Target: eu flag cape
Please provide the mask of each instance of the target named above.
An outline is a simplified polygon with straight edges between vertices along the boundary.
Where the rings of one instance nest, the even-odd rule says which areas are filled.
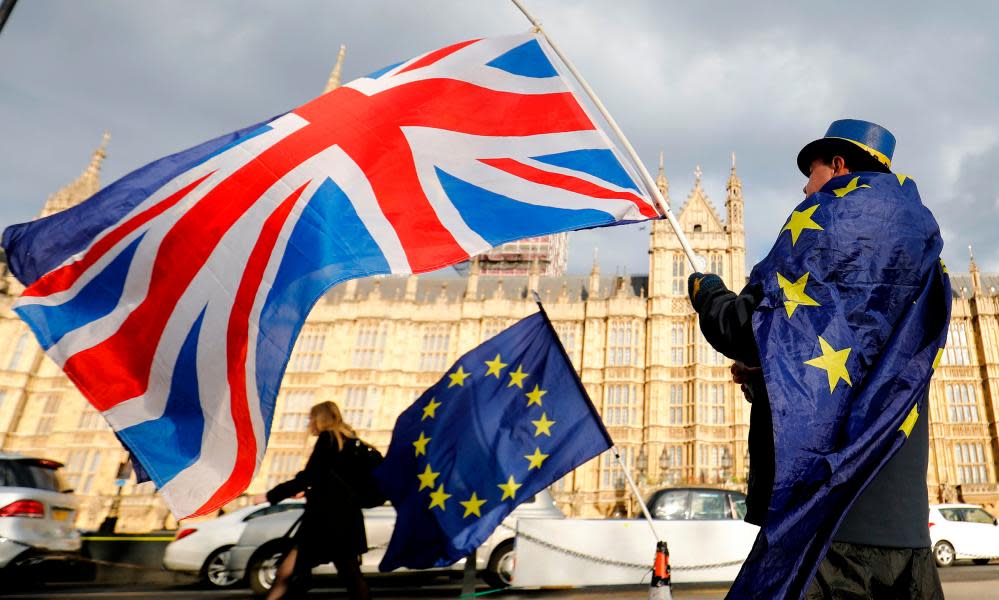
[[[917,419],[924,418],[926,390],[945,342],[951,302],[949,278],[939,256],[943,244],[934,217],[922,204],[914,181],[903,174],[859,173],[835,178],[796,207],[767,257],[753,268],[749,283],[761,285],[765,295],[752,320],[771,407],[775,448],[775,483],[765,523],[727,598],[800,599],[824,556],[838,525],[859,494],[906,440]]]
[[[611,446],[611,440],[543,310],[526,318],[461,357],[439,382],[427,390],[397,419],[387,457],[375,473],[379,483],[397,511],[396,527],[379,569],[388,571],[401,567],[422,568],[451,565],[482,544],[502,520],[522,502]]]

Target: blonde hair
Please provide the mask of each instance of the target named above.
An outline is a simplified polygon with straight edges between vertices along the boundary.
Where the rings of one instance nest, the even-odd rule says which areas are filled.
[[[353,428],[345,423],[339,408],[333,401],[326,401],[314,405],[310,410],[310,415],[314,429],[316,434],[326,431],[332,433],[336,440],[340,449],[343,449],[344,438],[356,438],[357,435]]]

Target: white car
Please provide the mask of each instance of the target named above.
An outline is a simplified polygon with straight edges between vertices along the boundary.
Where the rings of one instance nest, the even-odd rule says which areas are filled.
[[[240,578],[235,577],[227,570],[226,563],[229,551],[238,541],[248,522],[260,517],[302,506],[302,501],[289,501],[273,506],[264,506],[258,505],[241,508],[214,519],[184,524],[178,530],[174,540],[167,545],[163,561],[164,568],[173,571],[193,573],[213,586],[222,588],[231,586],[238,582]]]
[[[268,592],[275,578],[277,566],[292,542],[285,536],[301,515],[302,503],[291,506],[300,510],[290,510],[253,521],[244,531],[238,542],[228,554],[227,566],[232,577],[246,579],[254,593],[263,595]],[[548,490],[543,490],[535,496],[521,503],[479,548],[476,557],[476,567],[490,584],[496,587],[504,587],[511,584],[514,564],[514,538],[517,520],[534,518],[565,519],[564,515],[555,504]],[[362,557],[361,570],[366,573],[376,573],[395,526],[396,514],[393,506],[387,505],[363,510],[367,540],[371,549]],[[315,567],[313,574],[328,575],[337,572],[331,563]],[[444,570],[460,571],[464,565],[463,559]]]
[[[971,559],[975,564],[984,565],[994,558],[999,558],[999,521],[978,505],[968,504],[930,504],[929,529],[934,556],[938,567],[950,567],[957,559]]]

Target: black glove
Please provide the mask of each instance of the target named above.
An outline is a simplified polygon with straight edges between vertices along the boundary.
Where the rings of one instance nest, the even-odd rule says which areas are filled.
[[[695,272],[688,277],[688,295],[695,311],[699,311],[705,299],[709,295],[711,291],[725,287],[723,281],[718,275]]]

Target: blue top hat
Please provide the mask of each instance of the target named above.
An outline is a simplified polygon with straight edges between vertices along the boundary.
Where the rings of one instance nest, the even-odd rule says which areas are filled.
[[[895,137],[885,128],[870,122],[851,119],[836,120],[831,124],[824,137],[809,143],[800,151],[797,160],[798,167],[806,177],[810,175],[811,163],[822,153],[834,152],[846,158],[852,170],[890,172],[892,158],[896,143]]]

